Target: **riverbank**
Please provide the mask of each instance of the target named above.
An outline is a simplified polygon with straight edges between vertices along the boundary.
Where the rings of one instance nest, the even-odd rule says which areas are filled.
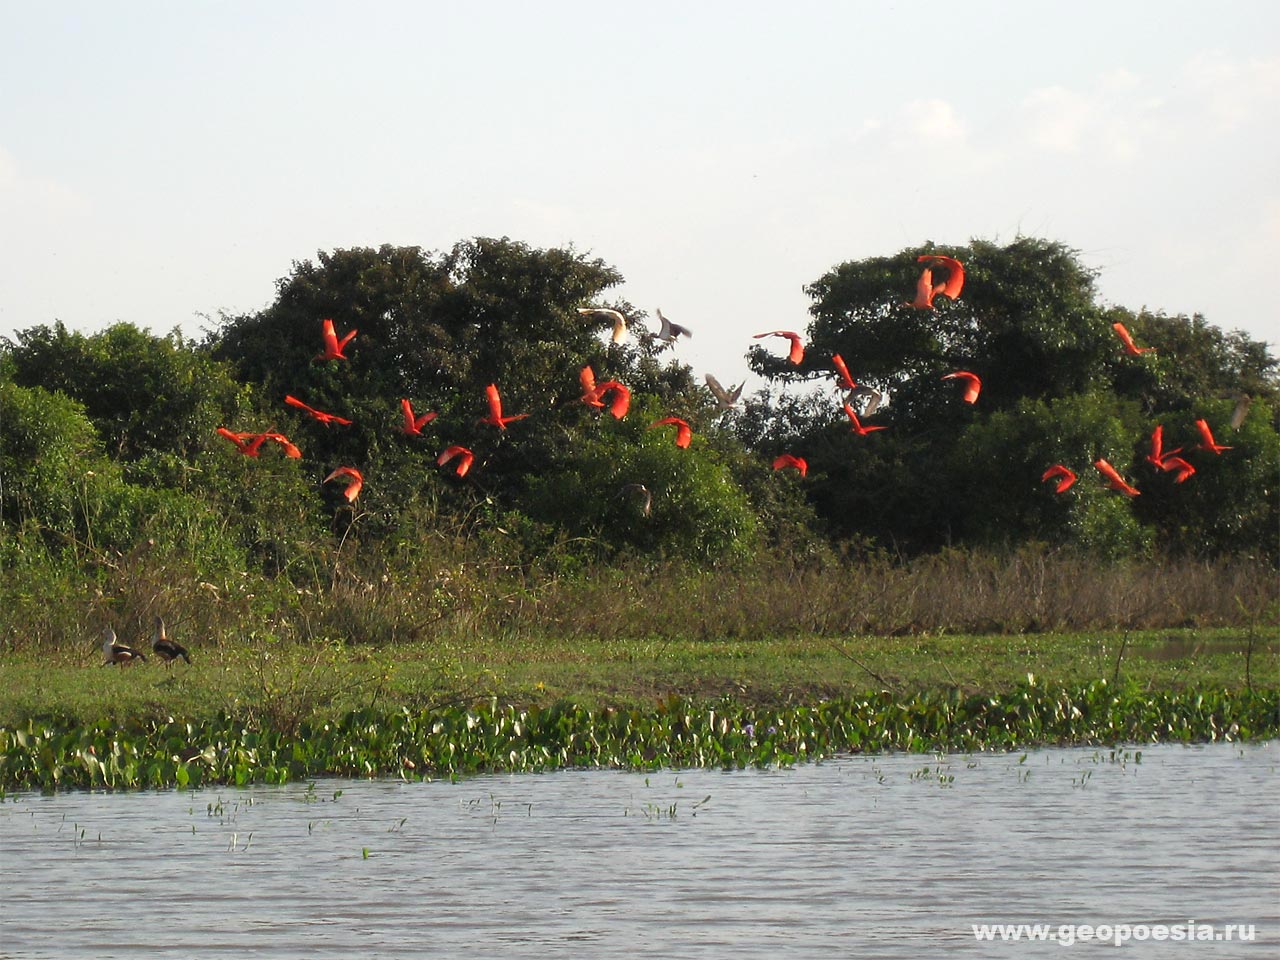
[[[4,655],[0,702],[0,787],[18,788],[183,786],[211,782],[279,781],[326,774],[428,776],[569,766],[633,767],[786,763],[845,750],[1007,749],[1041,743],[1100,743],[1268,738],[1280,735],[1280,638],[1272,627],[1067,634],[813,638],[743,641],[658,640],[597,642],[514,636],[476,640],[463,649],[440,643],[386,646],[305,645],[262,640],[192,649],[193,664],[99,667],[99,654],[14,652]]]

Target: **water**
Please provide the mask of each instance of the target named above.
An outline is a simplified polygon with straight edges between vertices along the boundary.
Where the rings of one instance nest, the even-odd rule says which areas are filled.
[[[1060,956],[1104,950],[1125,957],[1264,957],[1280,955],[1280,817],[1276,802],[1280,744],[1146,747],[1139,763],[1130,751],[1050,749],[1021,754],[853,756],[779,771],[579,772],[475,778],[452,784],[320,780],[313,784],[161,793],[12,795],[0,807],[0,957],[663,957],[811,957]],[[1186,924],[1223,933],[1225,923],[1255,924],[1253,943],[1128,942],[1124,945],[976,942],[974,923]]]

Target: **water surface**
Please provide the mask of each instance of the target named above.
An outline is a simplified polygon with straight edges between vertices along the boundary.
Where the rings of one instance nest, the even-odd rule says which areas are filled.
[[[0,803],[0,861],[6,888],[0,903],[0,957],[734,957],[810,957],[1057,956],[1106,950],[1125,957],[1259,957],[1280,955],[1280,816],[1276,805],[1280,744],[1159,746],[1136,750],[1048,749],[1019,754],[857,756],[780,770],[619,772],[581,771],[471,778],[457,783],[326,780],[280,787],[129,793],[17,794]],[[1184,924],[1254,923],[1255,942],[1086,944],[977,943],[974,923]]]

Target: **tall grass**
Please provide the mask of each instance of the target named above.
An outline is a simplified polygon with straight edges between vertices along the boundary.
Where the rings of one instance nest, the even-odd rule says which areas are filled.
[[[465,650],[468,639],[508,635],[607,639],[752,639],[768,637],[1040,632],[1223,626],[1275,627],[1279,605],[1274,567],[1254,559],[1141,561],[1105,565],[1078,554],[1031,546],[1002,555],[953,550],[912,560],[843,558],[827,553],[800,559],[779,553],[726,568],[651,561],[589,567],[566,576],[562,562],[507,562],[486,545],[446,537],[415,545],[411,557],[361,556],[359,544],[347,543],[341,560],[318,553],[302,579],[237,573],[205,580],[191,562],[143,548],[98,568],[33,563],[0,581],[0,638],[7,647],[87,645],[110,623],[123,638],[149,638],[155,614],[164,615],[174,635],[196,643],[244,642],[259,636],[282,642],[377,644],[440,640]]]

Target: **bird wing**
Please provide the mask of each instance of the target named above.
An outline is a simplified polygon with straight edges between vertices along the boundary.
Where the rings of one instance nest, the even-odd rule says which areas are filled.
[[[495,384],[491,383],[486,386],[485,390],[489,411],[489,417],[491,422],[501,425],[503,419],[501,402],[498,390]]]
[[[839,387],[846,390],[854,390],[858,385],[852,378],[848,369],[842,357],[839,353],[832,354],[832,361],[837,373]]]

